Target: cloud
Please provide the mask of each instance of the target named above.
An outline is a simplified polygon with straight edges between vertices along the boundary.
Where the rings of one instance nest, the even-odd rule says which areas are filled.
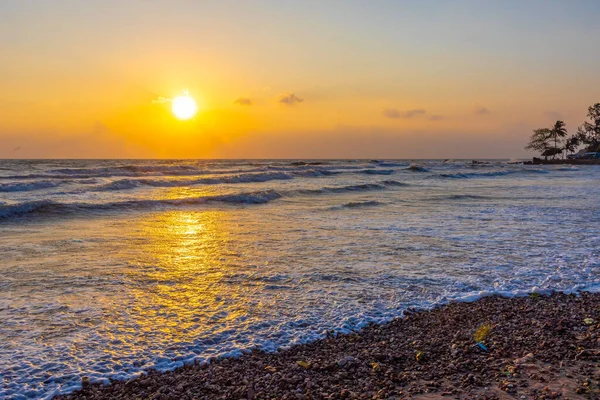
[[[13,151],[13,152],[17,152],[21,150],[21,146],[18,146],[14,148]]]
[[[293,93],[289,93],[284,95],[283,95],[279,98],[278,102],[285,105],[291,106],[304,101],[304,100]]]
[[[235,104],[243,106],[251,106],[253,103],[251,99],[250,98],[240,97],[234,101],[234,105]]]
[[[440,115],[433,115],[428,118],[431,121],[440,121],[445,119],[446,118]]]
[[[401,119],[399,118],[405,119],[412,118],[413,116],[426,113],[426,110],[422,109],[415,109],[404,111],[400,111],[396,109],[390,108],[384,110],[383,115],[388,118],[395,119]]]
[[[396,119],[397,118],[401,118],[401,114],[398,110],[394,109],[386,109],[383,111],[383,115],[388,118]]]
[[[159,97],[151,102],[154,104],[163,104],[171,102],[172,100],[171,98],[163,97],[164,96],[159,96]]]
[[[543,113],[543,115],[544,117],[551,120],[563,120],[563,116],[558,112],[554,111],[547,111]]]
[[[475,104],[473,110],[476,115],[482,115],[480,116],[492,114],[491,113],[491,111],[487,108],[486,107]]]

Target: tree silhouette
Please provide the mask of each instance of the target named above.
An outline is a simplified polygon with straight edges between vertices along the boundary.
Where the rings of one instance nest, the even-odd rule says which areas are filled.
[[[580,139],[578,135],[574,134],[565,141],[565,143],[564,148],[565,152],[574,153],[580,143]]]
[[[535,129],[530,137],[529,144],[524,148],[528,150],[534,150],[542,153],[550,148],[549,143],[551,136],[550,129],[546,128],[541,128],[539,129]]]
[[[587,116],[591,122],[585,121],[582,125],[578,127],[578,138],[580,142],[588,146],[588,151],[600,151],[600,103],[596,103],[589,107]]]
[[[550,137],[554,139],[554,147],[555,149],[559,149],[558,142],[563,140],[561,139],[567,136],[567,131],[565,127],[565,123],[558,119],[550,130]],[[561,154],[562,152],[562,148],[560,152]],[[555,153],[558,154],[560,153]]]
[[[565,123],[559,120],[550,128],[545,128],[535,129],[530,137],[530,140],[525,149],[539,151],[546,160],[550,156],[554,157],[558,154],[561,154],[564,150],[558,145],[567,134],[567,131],[565,127]],[[550,146],[553,141],[554,146]]]

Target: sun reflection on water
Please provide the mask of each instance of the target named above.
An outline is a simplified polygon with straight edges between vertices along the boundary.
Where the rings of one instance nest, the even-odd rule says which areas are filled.
[[[228,223],[222,211],[170,211],[154,215],[150,218],[141,220],[135,230],[145,239],[135,247],[134,253],[126,255],[132,262],[128,271],[129,291],[128,295],[134,297],[128,303],[133,306],[126,310],[116,310],[112,325],[120,331],[114,334],[122,339],[124,333],[117,327],[123,320],[123,311],[127,314],[129,324],[133,323],[140,337],[132,337],[132,341],[156,339],[170,343],[189,342],[226,329],[227,321],[245,319],[249,312],[248,304],[242,300],[247,296],[246,290],[257,290],[232,283],[237,265],[233,260],[240,262],[238,254],[232,251],[229,238],[236,226]]]

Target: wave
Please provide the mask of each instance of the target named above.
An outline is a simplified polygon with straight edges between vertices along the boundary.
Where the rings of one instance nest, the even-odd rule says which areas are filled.
[[[352,202],[346,203],[340,206],[332,207],[332,209],[336,210],[338,209],[349,208],[351,209],[356,208],[371,207],[378,206],[386,204],[378,201],[360,201],[358,202]]]
[[[377,183],[368,183],[335,187],[325,187],[318,189],[301,189],[294,192],[301,195],[308,194],[315,194],[338,193],[353,192],[374,191],[381,190],[385,189],[389,187],[397,187],[408,186],[408,184],[392,180],[388,180]]]
[[[324,176],[345,173],[351,173],[356,170],[364,169],[364,166],[343,164],[339,165],[327,165],[323,163],[316,162],[312,163],[306,163],[275,165],[257,165],[251,164],[253,168],[229,168],[233,166],[220,165],[214,166],[192,166],[188,165],[180,166],[125,166],[90,168],[65,168],[48,170],[48,172],[5,176],[1,179],[11,180],[42,179],[56,179],[60,180],[73,179],[106,178],[116,177],[139,178],[179,176],[199,176],[226,175],[260,173],[272,173],[277,172],[294,174],[298,176]]]
[[[80,212],[120,210],[133,210],[163,206],[178,206],[195,205],[214,202],[223,203],[246,204],[264,204],[287,196],[300,195],[315,195],[329,193],[339,193],[359,191],[380,190],[395,186],[403,186],[407,185],[396,181],[384,181],[379,183],[350,185],[338,187],[324,187],[320,189],[310,189],[281,192],[270,190],[251,192],[173,199],[130,200],[117,202],[95,203],[76,202],[72,203],[65,203],[49,200],[31,201],[9,204],[0,204],[0,219],[6,219],[31,214],[68,214]]]
[[[375,164],[380,167],[405,167],[410,165],[409,163],[403,162],[405,163],[394,162],[379,160],[371,160],[370,163]]]
[[[125,173],[143,173],[141,174],[155,173],[173,175],[183,172],[195,172],[199,170],[194,166],[188,165],[127,165],[125,166],[106,167],[94,168],[62,168],[49,170],[50,173],[56,173],[64,175],[71,175],[75,176],[82,175],[88,176],[98,174],[100,176],[104,176],[108,173],[114,174]]]
[[[498,171],[476,172],[465,172],[449,173],[439,174],[439,177],[451,179],[461,179],[478,178],[493,177],[504,176],[514,174],[544,174],[550,171],[539,169],[522,169],[520,170],[506,170]]]
[[[364,169],[356,172],[359,173],[369,175],[390,175],[392,174],[396,171],[392,169]]]
[[[456,200],[473,200],[488,199],[491,197],[478,195],[462,194],[453,194],[451,195],[443,196],[437,199]]]
[[[92,189],[92,191],[103,191],[124,190],[136,188],[140,185],[140,181],[129,179],[123,179],[111,182]]]
[[[337,175],[343,173],[343,171],[338,171],[327,169],[306,169],[308,170],[297,171],[292,173],[296,176],[303,177],[317,177],[328,176]]]
[[[292,175],[284,173],[261,173],[257,174],[245,174],[214,178],[204,178],[180,180],[140,179],[125,179],[117,180],[93,189],[95,191],[101,191],[124,190],[136,188],[141,186],[162,187],[176,187],[197,185],[204,184],[222,184],[245,183],[266,182],[272,180],[284,180],[293,179]]]
[[[158,187],[177,187],[199,185],[233,184],[244,183],[254,183],[265,182],[273,180],[289,180],[298,177],[318,177],[336,175],[342,173],[341,171],[335,171],[316,169],[307,170],[289,173],[281,172],[272,172],[244,174],[206,178],[188,179],[122,179],[114,181],[92,189],[92,191],[110,191],[129,190],[143,186]],[[379,170],[371,169],[355,171],[358,173],[368,175],[392,175],[395,171],[391,169]]]
[[[16,216],[33,212],[38,211],[50,210],[56,203],[52,201],[46,200],[42,200],[40,201],[32,201],[13,204],[0,204],[0,218],[6,218]]]
[[[33,201],[19,203],[6,205],[0,205],[0,217],[5,219],[11,217],[34,213],[55,214],[66,214],[81,211],[124,210],[131,209],[150,208],[163,205],[169,205],[173,206],[184,205],[191,205],[212,202],[216,202],[246,204],[263,204],[282,197],[282,195],[274,191],[264,191],[260,192],[256,192],[198,197],[174,199],[146,200],[132,200],[119,202],[99,203],[63,203],[49,200]]]
[[[501,176],[510,174],[510,171],[490,171],[492,172],[470,173],[463,173],[465,172],[457,173],[449,173],[439,174],[439,176],[443,178],[454,179],[465,179],[481,177],[490,177]]]
[[[327,163],[320,161],[310,162],[298,161],[294,161],[296,162],[292,162],[288,165],[296,166],[300,166],[315,165],[322,165],[327,164]]]
[[[43,181],[20,182],[0,183],[0,192],[12,192],[29,191],[50,188],[58,186],[62,183],[48,180],[41,180]]]

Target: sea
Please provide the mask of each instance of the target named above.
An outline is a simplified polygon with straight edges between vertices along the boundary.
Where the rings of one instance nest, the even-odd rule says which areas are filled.
[[[256,347],[269,352],[332,335],[353,332],[372,322],[381,323],[402,315],[406,308],[426,309],[455,300],[468,302],[487,295],[521,296],[531,293],[594,291],[600,290],[600,166],[526,165],[502,160],[335,160],[0,160],[0,399],[48,398],[80,388],[83,377],[106,384],[110,379],[127,380],[153,368],[164,372],[191,363],[210,362],[212,357],[237,356]]]

